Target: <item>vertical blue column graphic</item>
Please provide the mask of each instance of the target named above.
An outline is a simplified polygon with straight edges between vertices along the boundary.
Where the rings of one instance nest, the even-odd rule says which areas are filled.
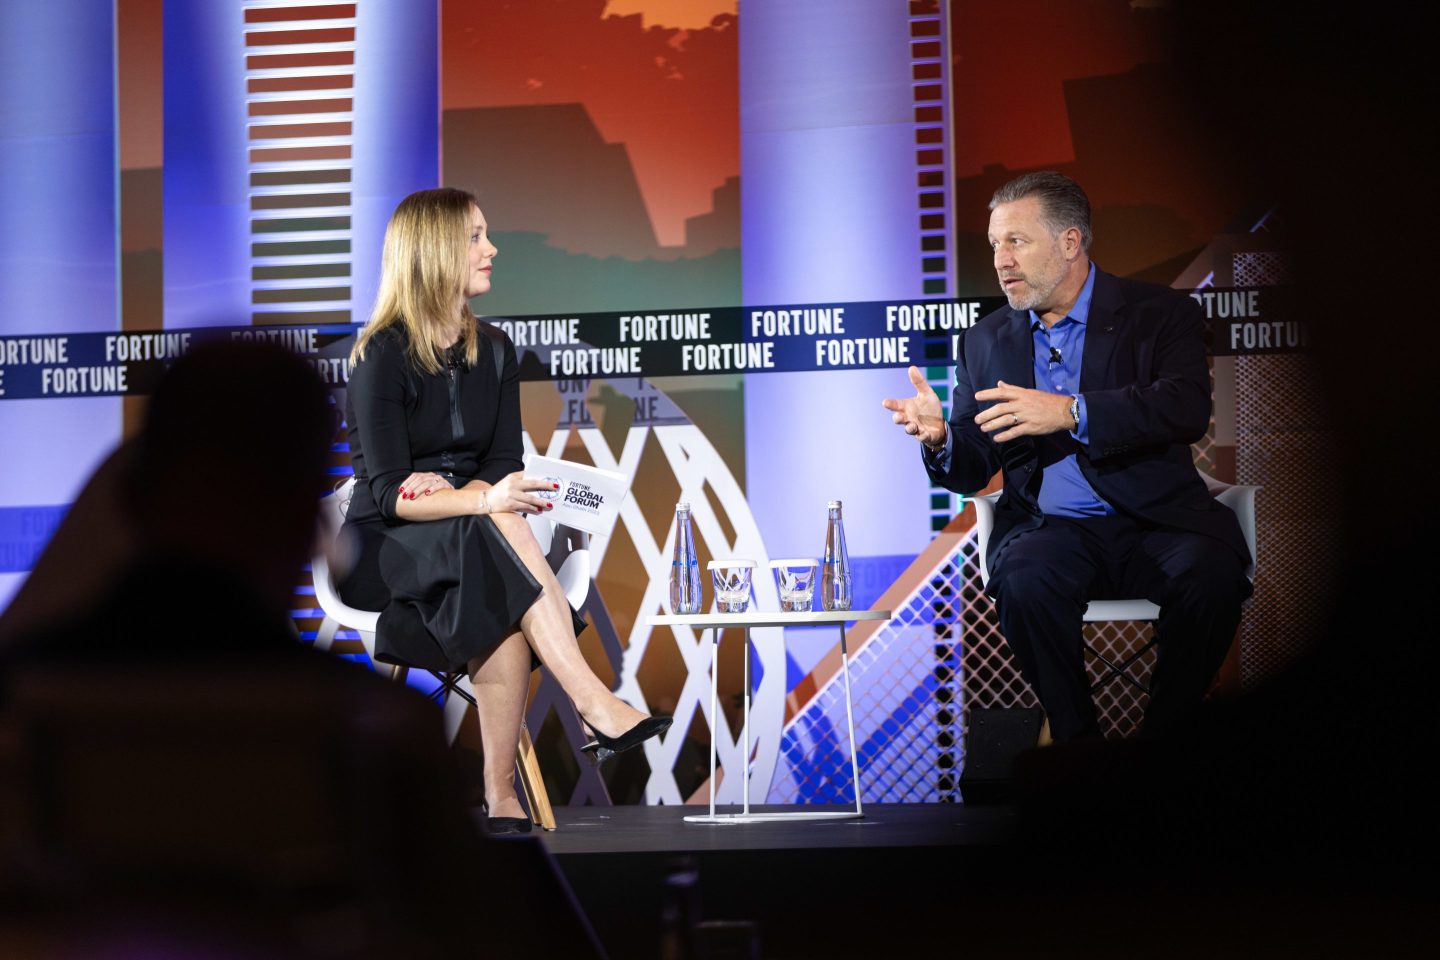
[[[0,338],[116,330],[119,318],[115,15],[113,0],[53,0],[47,3],[0,3]],[[6,400],[0,395],[0,603],[3,607],[32,565],[62,511],[99,461],[117,441],[121,427],[120,400],[112,398]]]
[[[792,0],[784,4],[746,4],[740,17],[742,240],[743,287],[746,304],[812,303],[913,298],[923,294],[919,227],[915,213],[915,152],[909,24],[905,6],[853,0]],[[815,556],[823,541],[826,499],[885,504],[884,510],[845,513],[852,552],[859,557],[914,555],[930,541],[927,482],[914,441],[894,427],[879,400],[907,392],[904,370],[749,375],[745,383],[747,491],[772,556]]]
[[[166,0],[164,7],[164,313],[167,328],[247,324],[250,318],[249,212],[247,199],[244,52],[244,15],[239,5],[208,0]]]
[[[381,250],[386,223],[398,202],[411,192],[440,185],[439,0],[426,0],[416,3],[357,3],[354,151],[353,210],[353,290],[356,322],[366,320],[378,286]]]

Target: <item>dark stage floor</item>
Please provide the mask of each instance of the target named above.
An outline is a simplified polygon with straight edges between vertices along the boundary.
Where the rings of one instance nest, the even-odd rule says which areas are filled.
[[[1232,875],[1219,885],[1175,882],[1190,872],[1183,863],[1161,879],[1145,868],[1120,881],[1097,882],[1089,863],[1021,841],[1018,813],[1008,806],[869,805],[864,819],[716,825],[685,823],[683,816],[706,812],[704,807],[557,807],[558,830],[542,837],[611,958],[661,958],[667,914],[750,924],[764,960],[942,957],[1187,958],[1433,956],[1433,924],[1412,898],[1277,890]],[[732,945],[750,936],[730,929],[713,934],[731,944],[730,951],[679,956],[752,957]],[[756,811],[802,808],[757,806]]]
[[[922,896],[939,910],[944,899],[927,878],[942,875],[960,863],[1001,855],[1013,833],[1015,814],[1010,808],[912,804],[870,806],[863,819],[716,824],[686,823],[683,817],[707,812],[703,806],[641,806],[557,808],[558,831],[542,835],[611,957],[657,957],[665,911],[688,912],[701,920],[753,922],[763,958],[885,956],[909,935],[897,939],[893,926],[854,922],[896,897]],[[909,907],[893,904],[888,912],[909,927],[917,921]],[[794,811],[798,807],[758,806],[751,812]],[[716,813],[738,813],[738,808],[722,807]],[[841,811],[847,807],[802,808]]]
[[[703,806],[636,806],[556,808],[557,831],[542,835],[546,846],[558,858],[593,855],[720,852],[801,851],[839,849],[934,848],[984,846],[1008,841],[1013,833],[1015,813],[1006,807],[969,807],[953,804],[870,805],[863,819],[716,824],[686,823],[683,817],[708,812]],[[811,811],[847,811],[849,806],[752,806],[752,812]],[[740,812],[738,807],[716,807],[720,814]]]

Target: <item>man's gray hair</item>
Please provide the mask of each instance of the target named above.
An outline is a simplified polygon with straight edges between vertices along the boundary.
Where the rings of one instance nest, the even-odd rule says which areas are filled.
[[[1056,235],[1072,227],[1079,229],[1083,249],[1088,252],[1093,239],[1090,202],[1082,188],[1071,178],[1054,171],[1040,171],[1023,175],[1002,185],[992,197],[988,209],[992,211],[1001,204],[1014,202],[1029,197],[1035,197],[1040,201],[1043,222]]]

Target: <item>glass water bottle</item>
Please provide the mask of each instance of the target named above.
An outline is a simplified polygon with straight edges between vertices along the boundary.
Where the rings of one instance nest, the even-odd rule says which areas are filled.
[[[827,503],[828,519],[821,573],[822,606],[825,611],[843,611],[851,609],[852,599],[852,583],[842,519],[842,503],[836,499]]]
[[[690,505],[682,500],[676,504],[675,527],[676,531],[669,585],[670,608],[673,614],[696,614],[702,611],[701,580],[691,520]]]

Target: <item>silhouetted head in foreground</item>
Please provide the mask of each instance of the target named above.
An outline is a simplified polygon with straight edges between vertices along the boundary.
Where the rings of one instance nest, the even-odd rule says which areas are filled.
[[[144,556],[203,562],[237,576],[269,607],[282,609],[314,541],[318,496],[324,485],[327,454],[337,426],[325,385],[307,361],[282,348],[262,343],[218,341],[199,345],[175,363],[158,384],[137,437],[126,491]]]

